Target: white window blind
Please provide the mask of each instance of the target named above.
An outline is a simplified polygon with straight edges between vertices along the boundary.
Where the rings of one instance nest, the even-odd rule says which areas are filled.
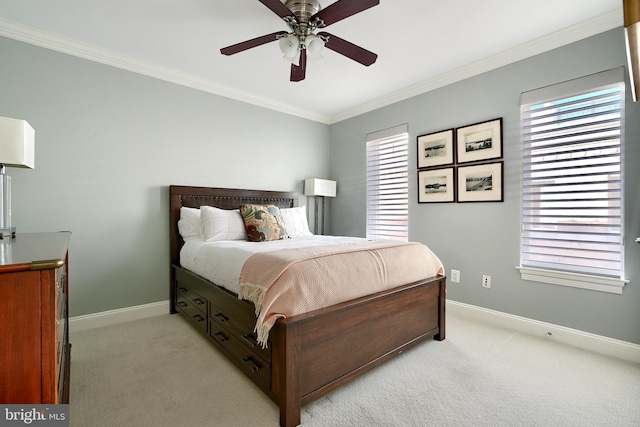
[[[624,71],[620,68],[521,94],[521,113],[523,150],[521,266],[616,278],[623,278],[623,171],[622,167],[624,102]]]
[[[408,241],[408,134],[407,125],[401,125],[393,128],[367,135],[367,228],[366,233],[368,239],[387,239],[403,241]]]

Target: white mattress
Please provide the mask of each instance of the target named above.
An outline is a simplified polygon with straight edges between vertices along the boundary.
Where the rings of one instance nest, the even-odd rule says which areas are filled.
[[[275,250],[316,246],[321,246],[331,244],[342,244],[367,241],[363,238],[336,236],[301,236],[290,239],[265,242],[250,242],[242,240],[207,242],[200,239],[192,239],[186,242],[180,252],[180,262],[182,267],[207,279],[220,286],[237,293],[240,280],[240,275],[243,264],[250,256],[256,253]]]

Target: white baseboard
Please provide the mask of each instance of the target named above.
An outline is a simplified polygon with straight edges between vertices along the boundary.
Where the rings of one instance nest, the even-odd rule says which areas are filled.
[[[454,315],[535,336],[543,337],[561,343],[630,361],[640,364],[640,345],[597,335],[573,329],[475,306],[447,299],[447,312]],[[73,332],[132,321],[169,313],[169,300],[160,302],[74,317],[69,319],[70,331]]]
[[[509,314],[471,305],[450,300],[447,300],[447,312],[458,316],[503,328],[513,330],[530,335],[542,337],[567,345],[634,362],[640,364],[640,345],[593,334],[569,328]]]
[[[155,316],[169,313],[170,309],[170,301],[159,302],[119,309],[96,313],[92,314],[73,317],[69,319],[69,326],[70,332],[75,332],[105,326],[113,325],[130,321],[138,320]]]

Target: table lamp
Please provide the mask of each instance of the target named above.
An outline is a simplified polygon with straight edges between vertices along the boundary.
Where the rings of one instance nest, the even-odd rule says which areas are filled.
[[[35,150],[34,146],[35,134],[34,130],[27,122],[23,120],[4,117],[0,117],[0,238],[15,237],[16,229],[12,226],[11,219],[11,177],[5,173],[5,167],[11,167],[34,168],[34,156]]]

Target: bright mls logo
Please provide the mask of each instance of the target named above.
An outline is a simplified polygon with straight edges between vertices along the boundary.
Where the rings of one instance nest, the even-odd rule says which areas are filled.
[[[34,425],[39,426],[50,426],[69,427],[68,405],[34,405],[26,407],[23,405],[6,405],[3,409],[0,419],[0,426]]]

